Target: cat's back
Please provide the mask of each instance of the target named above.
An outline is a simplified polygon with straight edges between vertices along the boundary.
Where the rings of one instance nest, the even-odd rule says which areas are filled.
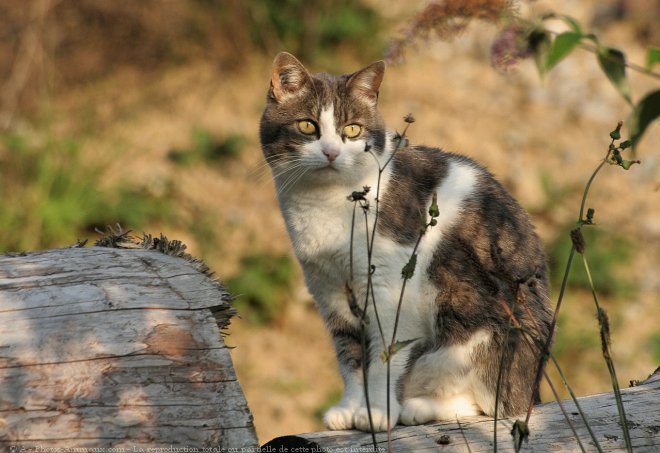
[[[435,267],[466,276],[473,274],[474,280],[480,280],[485,275],[494,275],[505,281],[525,281],[533,276],[542,283],[543,291],[547,292],[547,265],[543,247],[527,213],[487,169],[468,157],[425,146],[407,146],[397,151],[391,162],[391,175],[382,198],[382,222],[379,227],[382,233],[402,245],[414,244],[420,235],[421,227],[428,219],[427,212],[433,193],[437,193],[439,211],[438,224],[430,230],[437,229],[434,236],[443,236],[433,247]]]

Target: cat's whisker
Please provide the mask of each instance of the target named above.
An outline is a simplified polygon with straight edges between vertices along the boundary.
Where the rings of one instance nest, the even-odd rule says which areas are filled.
[[[297,165],[291,168],[290,174],[286,176],[286,178],[283,183],[280,190],[277,192],[281,195],[285,194],[295,186],[304,176],[309,170],[309,168],[301,162]]]
[[[302,162],[297,162],[291,165],[288,165],[285,167],[277,169],[274,169],[272,173],[274,178],[278,179],[282,177],[288,173],[292,172],[301,167],[304,166]]]
[[[250,179],[254,179],[257,183],[263,183],[267,180],[271,180],[275,173],[275,169],[272,168],[267,162],[263,162],[258,166],[254,168],[250,171],[248,175]]]
[[[295,186],[300,179],[307,173],[308,169],[309,168],[299,165],[291,169],[291,173],[278,188],[277,192],[278,196],[282,196],[286,194],[291,188]]]
[[[293,168],[293,166],[299,165],[300,159],[298,156],[282,155],[267,156],[265,159],[248,172],[248,177],[251,179],[255,179],[257,183],[262,183],[274,177],[276,178],[285,173]]]
[[[301,166],[301,165],[305,165],[305,161],[300,158],[296,158],[292,159],[289,159],[285,162],[280,160],[271,167],[272,171],[274,177],[278,177],[281,175],[285,174],[285,173]]]
[[[248,179],[254,181],[259,184],[265,183],[267,180],[271,179],[271,175],[272,173],[268,165],[263,165],[263,164],[249,170],[248,175]]]

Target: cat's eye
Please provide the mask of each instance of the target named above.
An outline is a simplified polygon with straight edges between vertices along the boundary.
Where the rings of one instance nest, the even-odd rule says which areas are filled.
[[[354,138],[358,136],[361,132],[362,130],[361,126],[360,126],[356,124],[350,124],[346,126],[345,126],[343,130],[343,134],[348,138]]]
[[[302,120],[297,123],[299,129],[303,134],[310,135],[315,134],[317,130],[316,126],[313,122],[306,120]]]

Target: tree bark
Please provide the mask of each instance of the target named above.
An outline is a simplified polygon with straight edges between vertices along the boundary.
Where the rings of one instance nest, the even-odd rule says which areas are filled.
[[[482,417],[469,417],[458,421],[442,422],[411,427],[397,426],[392,432],[392,452],[494,452],[494,422],[492,418]],[[634,387],[622,389],[622,395],[634,452],[660,452],[660,367],[648,380]],[[387,433],[376,434],[378,450],[373,449],[371,434],[354,431],[328,431],[276,438],[263,447],[263,451],[308,453],[359,452],[387,451]],[[529,423],[530,434],[527,442],[523,443],[521,452],[572,452],[581,450],[557,403],[546,403],[535,407]],[[577,398],[600,446],[604,452],[626,451],[614,397],[612,393],[606,393]],[[597,450],[573,402],[563,400],[564,407],[586,451],[592,452]],[[516,419],[524,420],[524,415],[498,421],[497,452],[514,452],[511,430]]]
[[[177,447],[254,448],[258,446],[251,415],[236,377],[228,350],[220,333],[234,312],[229,302],[231,298],[198,261],[189,261],[152,250],[89,247],[51,250],[42,252],[0,257],[0,446],[18,452],[24,448],[76,448],[113,447],[133,452],[145,447]]]

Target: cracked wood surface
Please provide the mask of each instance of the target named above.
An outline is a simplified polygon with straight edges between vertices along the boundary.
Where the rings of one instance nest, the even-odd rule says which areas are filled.
[[[392,452],[438,452],[442,453],[459,452],[493,452],[493,419],[481,416],[461,419],[459,424],[455,421],[407,427],[398,425],[392,432]],[[634,452],[660,452],[660,368],[641,385],[621,390]],[[535,407],[530,420],[530,435],[527,443],[523,444],[521,452],[576,452],[581,451],[557,403],[546,403]],[[275,451],[322,452],[326,453],[374,451],[370,434],[354,431],[327,431],[277,438],[263,446]],[[603,452],[621,452],[626,451],[614,397],[612,393],[580,397],[579,403],[585,414]],[[591,452],[597,451],[572,401],[562,401],[586,451]],[[510,431],[516,419],[524,419],[524,414],[519,417],[504,419],[498,422],[498,452],[514,452]],[[378,451],[387,452],[387,433],[377,433]]]
[[[234,371],[230,356],[220,333],[233,313],[228,296],[220,284],[197,270],[194,265],[182,259],[149,250],[90,247],[51,250],[14,256],[0,256],[0,447],[164,447],[175,446],[240,448],[254,448],[257,443],[251,415]]]

